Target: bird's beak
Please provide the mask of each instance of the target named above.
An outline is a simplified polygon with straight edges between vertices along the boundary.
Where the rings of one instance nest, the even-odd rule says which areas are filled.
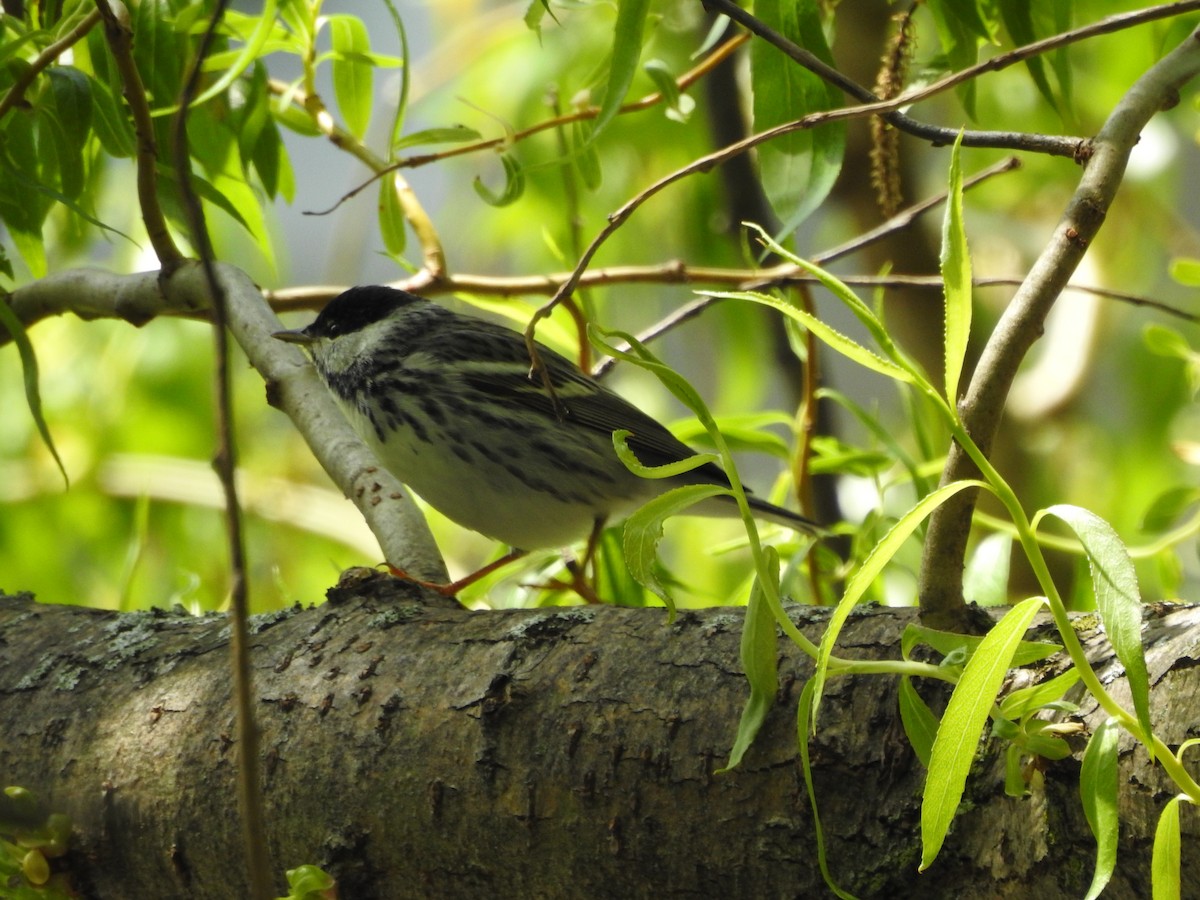
[[[306,345],[311,345],[314,339],[303,329],[294,329],[290,330],[284,330],[272,333],[272,337],[281,341],[295,344]]]

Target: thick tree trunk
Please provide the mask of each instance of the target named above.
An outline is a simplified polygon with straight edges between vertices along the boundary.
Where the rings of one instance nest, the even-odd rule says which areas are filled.
[[[811,666],[781,641],[781,695],[760,737],[737,772],[721,773],[747,692],[738,661],[741,608],[683,612],[672,625],[660,610],[585,608],[475,613],[426,605],[412,587],[393,579],[370,575],[334,588],[326,605],[257,617],[252,641],[270,838],[278,869],[314,862],[336,875],[343,898],[466,897],[825,897],[812,820],[796,751],[796,700]],[[120,614],[35,603],[28,597],[0,598],[0,770],[6,783],[29,787],[75,820],[77,846],[67,859],[85,896],[104,898],[232,898],[246,895],[236,807],[227,621],[163,612]],[[955,827],[934,868],[918,876],[921,770],[898,725],[895,679],[873,675],[831,682],[811,751],[830,868],[841,885],[863,897],[1080,897],[1090,880],[1095,850],[1077,797],[1077,760],[1047,764],[1043,789],[1021,800],[1003,796],[1001,742],[984,744]],[[1157,729],[1172,745],[1195,732],[1199,610],[1189,607],[1149,608],[1147,632]],[[1148,897],[1150,837],[1170,787],[1130,743],[1122,757],[1121,853],[1108,898]],[[851,617],[840,643],[845,656],[893,657],[912,611],[872,609]],[[1194,822],[1185,813],[1184,897],[1200,892]],[[1118,676],[1102,635],[1088,634],[1093,660],[1114,679]],[[798,624],[816,640],[827,616],[806,607],[793,612]],[[941,686],[921,687],[936,708],[945,700]],[[1095,708],[1083,700],[1083,720],[1095,725]]]

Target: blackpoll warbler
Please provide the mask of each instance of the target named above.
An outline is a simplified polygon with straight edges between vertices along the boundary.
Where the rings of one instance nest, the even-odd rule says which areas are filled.
[[[338,295],[306,328],[274,333],[277,339],[303,345],[350,421],[386,467],[436,509],[463,526],[522,550],[564,546],[587,535],[600,521],[621,516],[668,489],[684,484],[730,484],[722,470],[711,463],[667,479],[646,479],[631,473],[617,457],[611,438],[615,430],[629,430],[628,445],[644,465],[659,465],[687,458],[694,452],[658,423],[542,344],[537,351],[553,386],[553,399],[532,366],[523,335],[487,321],[455,313],[408,292],[381,286],[359,286]],[[804,531],[817,528],[810,520],[752,496],[749,504],[760,517]],[[690,510],[702,515],[736,515],[732,496],[710,498]]]

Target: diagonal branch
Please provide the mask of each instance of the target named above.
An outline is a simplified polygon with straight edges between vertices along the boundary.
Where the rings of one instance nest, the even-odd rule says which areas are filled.
[[[1006,399],[1021,361],[1042,331],[1044,320],[1100,229],[1123,178],[1129,155],[1150,117],[1178,103],[1180,87],[1200,74],[1200,28],[1180,44],[1151,68],[1126,93],[1093,141],[1093,151],[1078,187],[1052,237],[1004,313],[987,342],[959,410],[967,432],[984,453],[989,454],[1002,415]],[[935,512],[930,520],[921,568],[919,590],[922,609],[935,618],[950,617],[963,606],[962,573],[976,492],[962,491]],[[942,484],[977,476],[977,470],[958,444],[952,445],[942,479]]]

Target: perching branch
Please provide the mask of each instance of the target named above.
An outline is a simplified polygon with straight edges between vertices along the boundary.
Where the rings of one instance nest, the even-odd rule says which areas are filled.
[[[283,327],[249,277],[234,267],[218,264],[215,270],[229,306],[229,330],[266,383],[269,402],[289,416],[332,481],[357,508],[380,544],[383,559],[423,580],[445,583],[450,579],[427,524],[402,484],[378,466],[374,456],[350,427],[323,383],[296,347],[271,339],[271,333]],[[161,314],[201,318],[209,314],[209,293],[199,265],[187,261],[169,274],[153,271],[121,276],[102,269],[76,269],[50,275],[13,291],[9,301],[17,317],[27,326],[44,318],[71,312],[85,319],[118,318],[140,327]]]
[[[1093,150],[1079,185],[1053,235],[990,336],[959,409],[966,430],[985,455],[990,452],[1012,382],[1026,353],[1042,331],[1044,320],[1101,227],[1122,180],[1131,151],[1150,117],[1177,104],[1179,89],[1200,73],[1200,28],[1146,72],[1123,97],[1093,141]],[[951,616],[963,606],[962,573],[975,498],[974,491],[962,491],[935,512],[931,517],[921,566],[919,591],[922,609],[934,618]],[[957,444],[952,445],[942,479],[942,484],[977,476],[976,468]]]

